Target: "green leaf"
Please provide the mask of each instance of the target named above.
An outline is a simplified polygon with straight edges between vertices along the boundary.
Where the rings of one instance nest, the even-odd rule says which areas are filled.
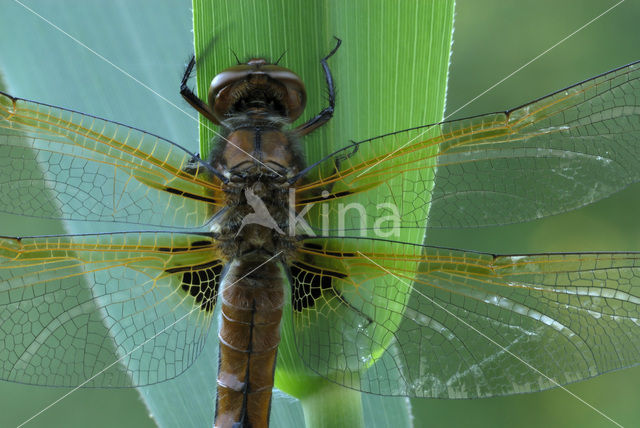
[[[329,61],[337,89],[336,114],[330,123],[303,140],[303,146],[309,163],[351,142],[405,128],[440,121],[443,113],[453,14],[453,2],[411,3],[368,2],[364,1],[346,2],[224,2],[194,1],[194,29],[197,64],[197,88],[201,98],[205,99],[211,79],[219,71],[236,63],[234,52],[244,61],[253,57],[263,57],[273,62],[286,52],[279,64],[291,69],[301,76],[307,88],[308,102],[306,113],[297,123],[307,120],[326,106],[326,84],[319,61],[335,46],[335,36],[343,40],[343,45]],[[302,400],[308,426],[362,425],[362,407],[357,396],[310,372],[299,359],[291,333],[290,318],[285,316],[276,375],[276,385]],[[216,137],[215,129],[204,119],[200,127],[201,152],[208,153]],[[422,243],[422,235],[404,233],[399,239]],[[402,407],[406,401],[394,400]],[[384,349],[373,351],[380,354]]]

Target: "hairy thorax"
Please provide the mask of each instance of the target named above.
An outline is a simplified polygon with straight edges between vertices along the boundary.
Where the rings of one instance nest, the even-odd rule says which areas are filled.
[[[235,116],[224,123],[227,127],[228,132],[219,142],[218,147],[212,155],[212,164],[227,177],[228,181],[224,186],[226,208],[215,220],[212,229],[218,241],[221,251],[231,260],[264,260],[275,256],[281,259],[285,258],[292,247],[294,235],[289,226],[290,217],[294,208],[292,202],[292,184],[288,181],[301,170],[303,165],[295,136],[281,128],[285,124],[277,117],[273,118],[253,117],[244,114]]]

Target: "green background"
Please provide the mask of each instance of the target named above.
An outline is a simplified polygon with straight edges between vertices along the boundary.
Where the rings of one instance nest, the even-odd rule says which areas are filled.
[[[2,0],[0,7],[0,66],[12,94],[117,120],[158,134],[197,151],[197,124],[73,42],[12,1]],[[466,0],[457,3],[446,115],[590,20],[615,2],[606,1],[556,1],[518,2]],[[31,1],[28,5],[180,106],[187,107],[176,94],[182,68],[192,49],[190,2],[140,1],[132,5],[126,2],[57,2]],[[454,116],[461,117],[512,107],[552,91],[637,59],[640,36],[637,27],[640,5],[629,0]],[[432,243],[463,248],[496,252],[580,251],[595,250],[640,250],[640,228],[637,224],[640,186],[635,186],[609,199],[572,213],[522,225],[460,233],[440,231],[429,234]],[[456,401],[432,400],[412,400],[416,426],[612,426],[605,419],[558,388],[548,392],[493,399]],[[36,419],[30,426],[153,426],[135,390],[78,391]],[[570,386],[570,390],[626,427],[640,423],[640,367],[616,372]],[[66,390],[0,383],[0,426],[14,426],[62,395]],[[0,235],[51,233],[42,223],[13,218],[0,220]],[[389,108],[402,109],[402,104]]]

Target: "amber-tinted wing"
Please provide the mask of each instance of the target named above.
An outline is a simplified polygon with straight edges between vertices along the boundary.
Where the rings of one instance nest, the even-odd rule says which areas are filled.
[[[447,398],[484,397],[541,390],[587,378],[612,370],[640,363],[640,253],[607,253],[508,255],[501,256],[364,238],[341,238],[310,238],[303,241],[294,262],[298,267],[292,271],[294,286],[293,298],[295,335],[300,356],[312,370],[342,385],[376,394]]]
[[[173,227],[197,227],[207,222],[218,205],[219,182],[207,166],[184,149],[164,139],[127,126],[68,110],[15,98],[0,92],[0,211],[26,216],[71,220],[116,222]],[[55,205],[48,203],[53,198]]]
[[[86,386],[118,386],[151,384],[177,376],[192,364],[202,348],[207,335],[223,263],[218,257],[210,238],[195,234],[167,233],[133,233],[17,238],[0,237],[0,379],[38,385],[75,386],[92,379]]]
[[[341,224],[331,223],[329,229],[374,229],[376,216],[389,215],[390,211],[379,204],[393,204],[400,218],[400,227],[424,229],[424,220],[429,213],[428,227],[474,227],[522,222],[571,210],[596,201],[640,180],[640,62],[636,62],[565,89],[510,111],[411,129],[352,144],[311,168],[308,175],[312,180],[298,189],[298,206],[326,203],[330,210],[312,209],[310,219],[312,226],[328,231],[322,223],[325,218],[342,218],[337,203],[359,203],[365,207],[367,221],[363,227],[360,216],[348,218]],[[427,206],[431,200],[432,204],[430,214]]]

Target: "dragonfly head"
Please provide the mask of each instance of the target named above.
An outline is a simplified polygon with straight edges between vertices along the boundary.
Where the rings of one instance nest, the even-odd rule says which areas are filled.
[[[286,118],[288,122],[294,122],[302,113],[306,104],[306,90],[300,77],[292,71],[278,65],[269,63],[263,58],[254,58],[245,63],[230,67],[215,76],[210,85],[208,100],[218,121],[222,122],[230,115],[237,113],[278,115]]]

